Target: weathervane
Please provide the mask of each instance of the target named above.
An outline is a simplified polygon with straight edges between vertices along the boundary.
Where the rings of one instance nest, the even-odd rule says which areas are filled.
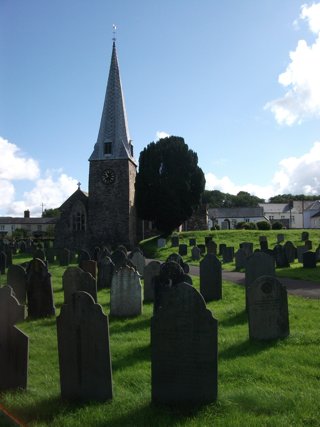
[[[113,24],[113,39],[111,40],[116,41],[116,37],[114,36],[116,36],[116,32],[117,28],[115,24]]]

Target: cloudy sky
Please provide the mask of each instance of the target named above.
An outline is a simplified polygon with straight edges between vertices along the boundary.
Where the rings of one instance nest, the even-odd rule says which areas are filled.
[[[88,160],[97,137],[111,55],[113,23],[117,25],[117,48],[130,132],[138,161],[140,152],[148,143],[166,135],[182,135],[189,147],[198,153],[199,163],[206,176],[207,188],[235,194],[242,189],[263,198],[283,193],[320,195],[320,2],[307,3],[296,0],[226,0],[222,2],[211,0],[164,0],[160,2],[121,0],[116,2],[107,0],[57,0],[53,2],[49,0],[1,0],[0,8],[0,215],[22,216],[25,209],[30,209],[32,216],[40,215],[42,209],[57,207],[76,190],[78,180],[85,191],[88,185]]]

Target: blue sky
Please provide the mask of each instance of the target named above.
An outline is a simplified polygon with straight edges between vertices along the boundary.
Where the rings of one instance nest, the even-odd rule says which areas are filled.
[[[211,0],[112,1],[106,0],[28,0],[0,0],[0,215],[22,216],[24,209],[30,209],[33,216],[41,214],[42,203],[48,208],[59,206],[76,188],[79,180],[84,191],[88,188],[88,160],[97,138],[111,56],[113,23],[117,25],[117,49],[130,133],[138,160],[141,149],[161,135],[181,135],[190,148],[198,153],[199,164],[206,176],[207,188],[236,194],[241,189],[264,198],[280,193],[320,194],[320,3],[294,0],[226,0],[222,2]]]

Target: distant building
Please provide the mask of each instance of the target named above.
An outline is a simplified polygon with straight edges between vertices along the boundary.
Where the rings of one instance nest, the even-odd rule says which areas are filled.
[[[215,225],[217,225],[222,229],[235,229],[239,222],[251,222],[255,223],[261,221],[268,221],[264,214],[263,207],[238,207],[236,208],[211,208],[208,210],[209,224],[210,228]]]
[[[320,202],[319,200],[317,201],[304,203],[308,205],[306,206],[303,212],[303,216],[304,228],[320,228]]]
[[[57,218],[51,217],[44,218],[42,217],[30,217],[30,211],[26,210],[23,217],[0,217],[0,237],[12,237],[12,233],[16,230],[20,229],[26,232],[27,237],[41,237],[45,235],[49,232],[53,231],[57,220]]]

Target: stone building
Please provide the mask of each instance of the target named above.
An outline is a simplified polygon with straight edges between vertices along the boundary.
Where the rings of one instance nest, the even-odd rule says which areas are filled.
[[[136,244],[136,216],[134,204],[136,171],[137,165],[133,155],[133,148],[129,133],[124,100],[121,83],[115,39],[113,39],[112,55],[105,98],[97,141],[89,160],[89,193],[82,191],[79,184],[77,189],[60,207],[61,216],[56,225],[55,232],[55,247],[63,247],[76,248],[85,247],[89,249],[97,245],[110,244],[110,245],[121,244],[131,247]]]

